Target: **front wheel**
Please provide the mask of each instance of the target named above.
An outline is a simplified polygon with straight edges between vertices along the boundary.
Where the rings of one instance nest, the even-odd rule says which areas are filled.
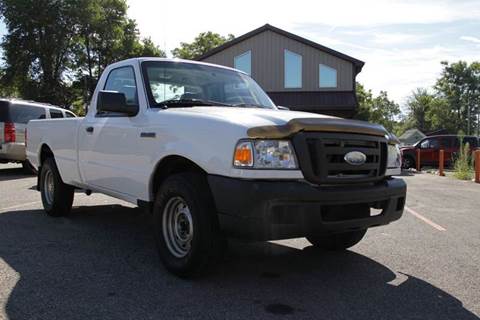
[[[72,207],[74,194],[74,188],[71,186],[64,183],[63,182],[58,171],[56,164],[53,158],[47,158],[42,166],[40,176],[40,189],[42,202],[46,212],[49,216],[58,217],[68,215],[70,212]]]
[[[214,263],[225,246],[225,241],[220,234],[215,209],[207,181],[204,176],[196,173],[180,173],[167,178],[156,195],[154,207],[154,222],[155,236],[160,257],[166,268],[171,272],[181,277],[189,277],[197,275],[209,265]]]
[[[355,245],[360,242],[363,238],[367,231],[365,228],[364,230],[352,231],[343,233],[333,234],[325,236],[306,236],[307,240],[314,246],[326,250],[333,251],[344,250],[349,248]]]
[[[405,169],[416,168],[415,161],[412,157],[408,156],[406,156],[402,161],[402,167]]]

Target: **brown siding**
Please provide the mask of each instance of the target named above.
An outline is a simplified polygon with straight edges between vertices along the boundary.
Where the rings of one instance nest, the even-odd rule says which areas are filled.
[[[267,30],[232,46],[224,50],[206,58],[202,61],[233,67],[234,57],[243,53],[249,50],[252,52],[252,76],[262,87],[266,91],[349,91],[353,90],[354,68],[353,64],[349,61],[344,60],[274,32]],[[302,88],[296,89],[288,89],[284,88],[284,50],[286,49],[302,56]],[[320,62],[337,70],[337,88],[319,88],[319,79],[318,70]]]

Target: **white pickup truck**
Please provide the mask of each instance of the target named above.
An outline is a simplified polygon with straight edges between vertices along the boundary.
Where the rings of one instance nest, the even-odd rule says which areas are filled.
[[[406,186],[403,180],[391,177],[400,171],[400,153],[396,142],[382,126],[356,121],[309,113],[280,110],[247,74],[234,69],[198,62],[151,58],[135,58],[109,65],[100,78],[86,117],[78,118],[29,121],[28,127],[27,156],[38,171],[38,186],[46,213],[51,216],[64,216],[70,212],[75,189],[83,189],[86,193],[99,192],[145,207],[152,211],[155,234],[159,254],[167,269],[180,276],[190,276],[202,270],[221,253],[226,237],[240,237],[255,240],[266,240],[305,237],[316,247],[333,250],[351,247],[360,241],[369,227],[384,225],[401,217],[406,197]]]

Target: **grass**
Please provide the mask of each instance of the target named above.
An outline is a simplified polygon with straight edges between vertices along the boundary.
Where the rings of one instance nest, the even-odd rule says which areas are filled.
[[[464,180],[471,180],[474,172],[471,159],[470,152],[470,148],[468,143],[461,146],[460,150],[458,157],[455,161],[454,166],[454,175],[457,179]]]

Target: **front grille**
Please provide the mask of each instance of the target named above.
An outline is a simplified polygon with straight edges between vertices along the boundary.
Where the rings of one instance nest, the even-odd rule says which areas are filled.
[[[381,179],[385,175],[387,156],[387,143],[386,138],[374,136],[354,134],[327,133],[311,132],[302,132],[295,135],[293,139],[293,143],[298,157],[300,167],[306,179],[312,183],[319,184],[359,183],[376,181]],[[353,151],[359,151],[366,155],[366,162],[360,165],[353,165],[346,162],[344,158],[347,153]]]

